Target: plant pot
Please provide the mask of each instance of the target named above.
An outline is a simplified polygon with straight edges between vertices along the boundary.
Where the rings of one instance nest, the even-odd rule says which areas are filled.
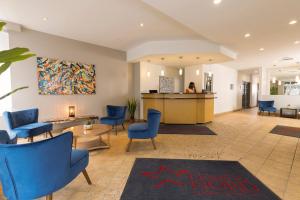
[[[129,122],[130,123],[134,123],[135,122],[135,118],[134,117],[130,117]]]
[[[93,129],[93,124],[88,124],[90,125],[84,125],[84,129],[86,130],[90,130]]]

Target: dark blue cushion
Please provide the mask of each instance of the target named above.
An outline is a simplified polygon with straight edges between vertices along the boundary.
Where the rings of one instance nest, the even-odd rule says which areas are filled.
[[[7,132],[3,130],[0,130],[0,144],[8,144],[10,142],[10,138]]]
[[[45,133],[51,131],[53,126],[51,123],[31,123],[33,124],[29,124],[21,126],[12,130],[12,132],[16,134],[18,138],[26,138],[32,136],[36,136],[42,133]]]
[[[258,102],[259,110],[263,112],[265,111],[270,112],[275,112],[277,111],[275,107],[274,106],[274,101],[260,101]]]
[[[161,113],[158,111],[153,109],[149,109],[148,112],[148,119],[147,123],[136,123],[129,126],[128,131],[128,137],[131,139],[147,139],[156,137],[157,133],[159,128],[160,122]]]
[[[148,127],[147,123],[137,123],[129,125],[128,130],[130,131],[134,131],[132,132],[137,131],[145,131],[149,128]]]
[[[119,125],[123,124],[125,120],[127,107],[125,106],[119,106],[107,105],[107,114],[108,116],[100,118],[100,123],[105,124],[112,125]]]

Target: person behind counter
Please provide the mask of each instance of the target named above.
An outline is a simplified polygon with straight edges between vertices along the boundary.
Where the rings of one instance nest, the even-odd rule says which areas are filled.
[[[196,86],[195,88],[195,83],[194,82],[190,82],[189,85],[190,86],[186,89],[186,93],[197,93]]]

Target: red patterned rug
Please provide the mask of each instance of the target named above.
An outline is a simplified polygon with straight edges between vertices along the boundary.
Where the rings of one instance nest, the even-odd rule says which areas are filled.
[[[276,200],[281,199],[269,189],[238,162],[230,161],[211,161],[189,160],[161,159],[136,159],[129,178],[120,200]]]

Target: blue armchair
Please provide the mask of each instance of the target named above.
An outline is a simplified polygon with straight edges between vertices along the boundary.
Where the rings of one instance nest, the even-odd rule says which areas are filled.
[[[128,106],[119,106],[107,105],[107,117],[104,117],[100,118],[100,123],[110,125],[115,129],[117,136],[117,127],[118,125],[122,125],[123,129],[125,130],[124,124],[125,120],[126,113],[127,107]]]
[[[131,151],[130,150],[130,147],[133,139],[151,139],[154,149],[156,149],[155,141],[154,139],[157,135],[157,133],[159,129],[160,124],[161,112],[158,111],[153,109],[149,109],[148,112],[148,119],[147,123],[137,123],[133,124],[128,127],[128,134],[129,142],[127,148],[127,152]]]
[[[53,137],[51,132],[53,127],[54,126],[50,123],[46,123],[38,122],[38,118],[39,110],[35,108],[36,109],[31,109],[14,112],[5,112],[3,113],[3,117],[6,123],[7,129],[8,132],[11,140],[15,138],[15,137],[20,138],[28,138],[30,142],[33,142],[33,137],[44,133],[49,133],[51,137]]]
[[[87,167],[89,160],[89,155],[87,150],[72,150],[72,132],[67,132],[59,136],[38,142],[19,145],[0,145],[0,176],[4,193],[7,199],[12,200],[24,200],[40,198],[46,195],[48,200],[52,199],[52,194],[65,186],[78,176],[82,171],[89,185],[91,182],[85,169]]]
[[[274,106],[274,101],[258,101],[259,111],[259,113],[264,112],[268,112],[269,116],[270,114],[271,113],[276,113],[277,110],[276,109]]]

